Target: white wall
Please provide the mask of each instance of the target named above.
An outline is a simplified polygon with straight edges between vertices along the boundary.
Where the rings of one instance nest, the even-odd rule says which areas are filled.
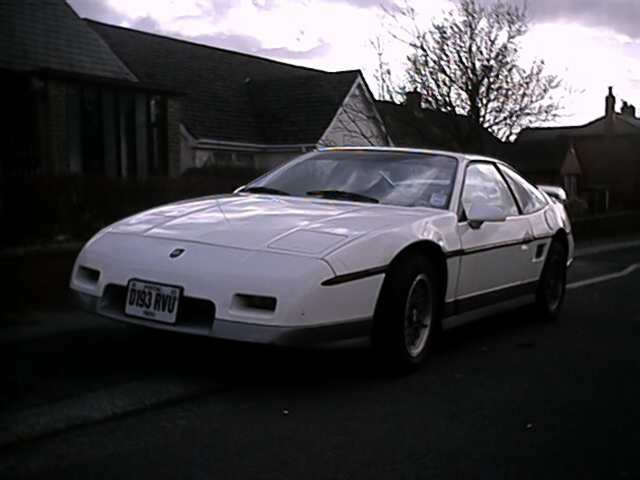
[[[318,145],[326,147],[333,146],[385,146],[389,144],[384,128],[373,106],[373,102],[361,81],[357,81],[332,123],[319,141]]]
[[[181,128],[180,143],[180,152],[179,173],[181,174],[189,168],[195,166],[195,153],[194,142],[192,138],[186,133],[185,129]]]

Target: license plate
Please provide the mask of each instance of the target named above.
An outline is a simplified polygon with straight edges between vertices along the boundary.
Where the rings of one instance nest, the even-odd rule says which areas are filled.
[[[160,322],[173,324],[176,320],[181,291],[180,287],[171,286],[136,280],[131,280],[128,285],[125,309],[125,314],[133,316],[143,318]]]

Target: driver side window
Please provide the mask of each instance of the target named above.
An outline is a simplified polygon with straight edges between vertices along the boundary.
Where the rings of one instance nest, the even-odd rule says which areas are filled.
[[[468,213],[472,204],[477,203],[501,208],[505,212],[506,216],[514,216],[519,214],[518,210],[512,195],[504,181],[494,165],[487,163],[473,163],[467,167],[464,186],[461,199],[465,214]]]

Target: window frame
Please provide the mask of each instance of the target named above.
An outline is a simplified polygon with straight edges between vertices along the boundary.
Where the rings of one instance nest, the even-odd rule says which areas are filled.
[[[522,209],[510,185],[501,171],[497,162],[489,160],[475,160],[467,162],[465,166],[461,181],[458,199],[458,223],[464,223],[468,222],[467,215],[462,202],[465,187],[467,178],[467,171],[469,167],[478,164],[486,164],[491,166],[496,170],[499,177],[503,180],[512,199],[516,207],[518,213],[515,215],[508,215],[507,219],[511,217],[524,215]]]
[[[457,156],[446,152],[440,153],[425,152],[416,150],[407,149],[407,151],[383,150],[370,149],[372,150],[364,150],[372,154],[385,154],[398,155],[403,154],[409,156],[442,157],[454,162],[453,173],[451,179],[451,190],[447,200],[447,204],[442,207],[423,206],[419,205],[415,206],[406,206],[383,203],[378,205],[402,208],[421,209],[419,208],[435,209],[445,211],[453,211],[454,204],[458,179],[460,175],[460,168],[463,163]],[[304,162],[317,155],[337,153],[337,154],[362,151],[357,147],[346,147],[343,149],[339,148],[331,149],[333,148],[313,150],[292,158],[284,163],[271,170],[266,172],[260,176],[246,184],[245,189],[256,185],[261,187],[261,183],[268,181],[269,177],[281,169],[293,166],[298,163]]]
[[[529,212],[525,212],[523,206],[519,204],[521,203],[514,191],[509,182],[505,173],[503,173],[501,167],[502,167],[511,171],[518,177],[522,178],[526,182],[530,184],[535,190],[537,187],[529,181],[515,169],[509,165],[501,163],[502,164],[496,164],[496,166],[501,175],[504,179],[517,203],[520,215],[532,215],[540,212],[548,206],[548,202],[544,204],[539,208],[535,210]]]

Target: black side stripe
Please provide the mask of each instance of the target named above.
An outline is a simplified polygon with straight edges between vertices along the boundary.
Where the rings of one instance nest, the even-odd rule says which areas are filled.
[[[550,236],[543,236],[522,240],[518,240],[500,243],[479,247],[468,249],[463,249],[453,250],[446,253],[446,257],[449,258],[462,256],[485,252],[498,249],[511,247],[519,245],[527,245],[536,241],[545,240],[553,237],[549,235]]]
[[[493,305],[529,294],[535,293],[538,285],[538,281],[533,281],[526,283],[504,288],[499,290],[472,296],[446,303],[444,310],[444,316],[446,317],[461,314],[484,307]]]
[[[384,266],[376,267],[355,272],[338,276],[325,280],[320,284],[323,286],[331,286],[351,282],[357,280],[379,275],[387,273],[388,266]]]
[[[467,250],[462,249],[450,251],[445,254],[447,258],[451,258],[479,253],[497,249],[511,247],[517,245],[525,245],[537,241],[551,238],[551,236],[542,236],[524,240],[520,240],[491,245]],[[388,265],[381,266],[341,275],[325,280],[320,284],[323,286],[329,286],[336,285],[387,273]]]

